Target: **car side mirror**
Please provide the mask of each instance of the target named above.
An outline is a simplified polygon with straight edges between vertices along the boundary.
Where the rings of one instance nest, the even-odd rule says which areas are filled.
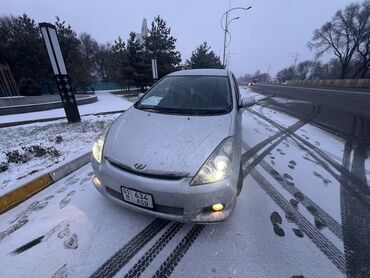
[[[254,97],[244,97],[246,98],[242,98],[240,108],[247,108],[252,106],[255,105],[256,102]]]

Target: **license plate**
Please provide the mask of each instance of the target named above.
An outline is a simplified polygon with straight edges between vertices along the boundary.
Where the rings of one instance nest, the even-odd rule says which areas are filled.
[[[153,208],[153,200],[151,195],[149,194],[130,189],[123,187],[121,188],[122,192],[124,201],[140,206],[149,208]]]

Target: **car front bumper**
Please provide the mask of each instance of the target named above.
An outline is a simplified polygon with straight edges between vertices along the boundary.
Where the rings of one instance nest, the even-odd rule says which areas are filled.
[[[95,186],[99,192],[112,201],[130,209],[157,217],[180,222],[205,223],[210,223],[221,222],[227,219],[230,215],[235,207],[237,194],[237,173],[222,181],[204,185],[194,186],[189,185],[191,178],[188,177],[175,180],[147,177],[134,174],[118,168],[105,160],[101,165],[92,160],[93,169],[101,184]],[[152,195],[154,205],[153,209],[146,208],[129,203],[123,200],[122,187],[124,187]],[[219,203],[224,204],[224,210],[217,212],[211,210],[211,206]]]

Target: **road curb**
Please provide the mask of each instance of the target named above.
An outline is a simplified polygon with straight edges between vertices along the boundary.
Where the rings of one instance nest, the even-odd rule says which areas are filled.
[[[288,80],[287,83],[289,85],[309,85],[328,86],[336,86],[346,88],[370,88],[370,79],[366,79],[364,78],[362,79],[338,79],[318,80]]]
[[[90,151],[60,166],[52,171],[48,173],[43,174],[32,180],[1,196],[0,197],[0,215],[7,211],[11,209],[30,198],[47,187],[63,178],[90,162]]]

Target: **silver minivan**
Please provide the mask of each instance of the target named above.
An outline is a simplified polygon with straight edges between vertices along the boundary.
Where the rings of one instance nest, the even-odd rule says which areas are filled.
[[[254,98],[240,99],[239,91],[235,77],[230,71],[219,69],[200,69],[174,72],[163,78],[152,87],[130,108],[114,121],[112,125],[102,133],[93,145],[92,154],[92,164],[95,174],[93,183],[100,193],[109,199],[125,207],[157,217],[183,222],[208,223],[222,221],[229,217],[234,208],[243,183],[243,177],[241,167],[241,127],[242,108],[253,105]]]

